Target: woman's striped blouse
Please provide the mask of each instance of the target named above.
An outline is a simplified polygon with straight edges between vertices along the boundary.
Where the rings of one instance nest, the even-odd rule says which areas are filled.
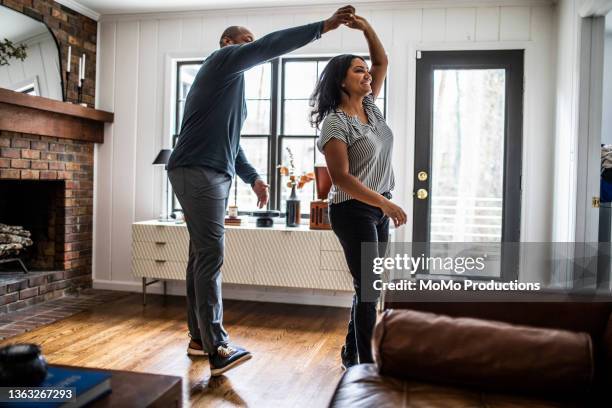
[[[321,132],[317,142],[317,148],[322,152],[326,143],[333,138],[337,139],[347,144],[348,148],[349,173],[361,181],[364,185],[372,190],[382,194],[391,191],[394,187],[394,176],[391,163],[392,157],[393,135],[391,130],[387,125],[382,113],[375,103],[371,94],[363,99],[364,108],[368,118],[368,124],[363,124],[357,117],[349,116],[340,110],[328,114],[322,123]],[[331,203],[335,204],[352,199],[350,195],[339,189],[336,185],[332,185],[328,198]]]

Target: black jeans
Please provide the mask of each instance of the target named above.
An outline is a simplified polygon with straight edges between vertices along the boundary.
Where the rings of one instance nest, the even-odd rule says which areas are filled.
[[[345,346],[345,353],[350,359],[357,358],[359,363],[373,363],[371,348],[371,338],[376,319],[376,303],[379,293],[373,289],[372,283],[377,278],[372,271],[373,258],[385,255],[389,232],[389,219],[380,208],[372,206],[356,200],[350,200],[337,204],[332,204],[329,211],[332,229],[337,236],[343,248],[348,267],[352,276],[355,290]],[[379,243],[362,249],[362,242]]]

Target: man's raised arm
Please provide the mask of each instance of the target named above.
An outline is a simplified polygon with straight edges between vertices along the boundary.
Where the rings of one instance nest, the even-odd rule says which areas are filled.
[[[342,24],[347,24],[353,22],[355,10],[352,6],[346,6],[337,10],[331,17],[326,20],[292,28],[280,30],[266,35],[255,41],[248,43],[228,47],[227,54],[223,62],[222,69],[226,72],[240,73],[266,61],[293,51],[321,37],[321,35],[331,30],[338,28]]]

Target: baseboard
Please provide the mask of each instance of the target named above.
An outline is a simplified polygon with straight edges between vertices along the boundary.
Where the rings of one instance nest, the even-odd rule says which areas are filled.
[[[286,288],[252,286],[248,285],[224,284],[222,290],[224,299],[244,300],[264,302],[327,306],[347,308],[352,304],[352,292]],[[93,280],[93,289],[113,290],[142,293],[142,283],[135,281],[121,281]],[[184,282],[176,281],[168,281],[167,288],[168,295],[185,296],[186,292]],[[157,283],[147,287],[147,293],[156,294],[163,294],[162,283]]]

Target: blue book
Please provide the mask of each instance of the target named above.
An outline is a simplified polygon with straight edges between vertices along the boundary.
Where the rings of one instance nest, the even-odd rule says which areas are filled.
[[[8,406],[22,408],[53,408],[57,407],[68,408],[75,408],[82,407],[91,402],[111,392],[111,374],[98,371],[83,370],[76,368],[70,368],[48,367],[46,380],[35,388],[76,388],[76,401],[42,402],[19,402],[9,403]]]

